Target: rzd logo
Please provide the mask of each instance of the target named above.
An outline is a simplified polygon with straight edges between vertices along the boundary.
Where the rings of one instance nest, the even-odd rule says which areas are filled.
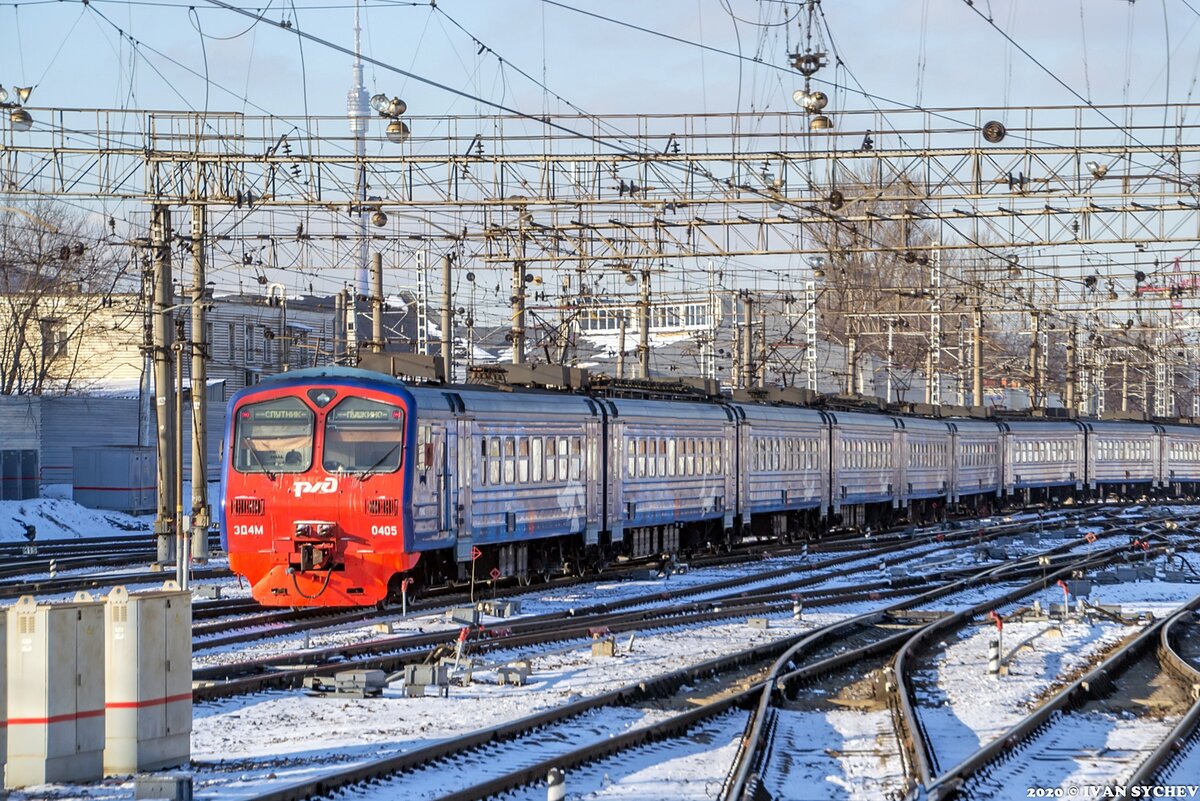
[[[294,483],[293,492],[295,497],[299,498],[304,494],[331,494],[336,492],[338,488],[338,481],[334,478],[330,477],[318,482],[311,482],[303,480],[299,480]]]

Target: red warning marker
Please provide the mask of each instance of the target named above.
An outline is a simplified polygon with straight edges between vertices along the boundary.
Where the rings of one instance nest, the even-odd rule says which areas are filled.
[[[489,574],[492,580],[498,580],[502,575],[501,571],[497,568],[493,568]]]
[[[471,554],[472,561],[476,560],[482,556],[482,552],[477,546],[473,546]]]

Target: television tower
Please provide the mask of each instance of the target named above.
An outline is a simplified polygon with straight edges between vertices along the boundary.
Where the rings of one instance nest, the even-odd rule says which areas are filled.
[[[361,42],[360,6],[356,0],[355,9],[353,82],[347,97],[347,111],[350,129],[355,141],[355,154],[358,162],[355,194],[358,201],[357,215],[358,238],[357,293],[364,296],[368,294],[369,266],[369,254],[365,205],[367,188],[365,155],[366,151],[366,133],[369,125],[370,113],[368,94],[364,86]]]

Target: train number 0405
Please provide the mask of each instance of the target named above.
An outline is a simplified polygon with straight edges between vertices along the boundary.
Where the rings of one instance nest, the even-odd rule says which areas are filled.
[[[398,526],[371,526],[371,535],[376,536],[391,537],[398,536]]]

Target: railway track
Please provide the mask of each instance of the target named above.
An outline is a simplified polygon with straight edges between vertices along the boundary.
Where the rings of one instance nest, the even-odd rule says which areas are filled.
[[[1076,556],[1076,565],[1059,562],[1047,569],[1047,579],[1032,582],[1023,589],[934,620],[912,634],[890,633],[871,617],[849,622],[842,631],[844,659],[830,664],[849,667],[845,675],[834,677],[829,686],[816,686],[803,696],[794,690],[799,680],[795,673],[782,677],[773,671],[772,692],[764,692],[722,793],[723,799],[756,799],[768,785],[773,798],[787,798],[789,782],[772,780],[772,744],[782,751],[790,741],[796,746],[785,756],[792,787],[803,786],[809,793],[827,777],[857,769],[858,788],[874,797],[899,795],[928,785],[920,780],[933,773],[930,763],[936,758],[928,748],[921,725],[913,713],[914,701],[906,681],[905,658],[924,641],[948,639],[950,630],[964,625],[982,612],[1004,607],[1043,587],[1056,576],[1066,576],[1084,567],[1118,559],[1125,549],[1118,545],[1088,557]],[[864,761],[861,753],[834,766],[826,749],[813,750],[814,722],[805,713],[828,705],[833,698],[840,707],[833,715],[853,715],[857,720],[844,722],[851,751],[858,742],[866,753],[883,752],[881,761]],[[888,671],[880,671],[881,653],[892,647],[896,655]],[[1030,563],[1027,558],[995,571],[999,575]],[[885,714],[880,703],[892,706],[892,714]],[[856,641],[866,636],[870,642],[860,647]],[[847,708],[860,708],[863,714],[848,713]],[[1111,528],[1101,536],[1112,536],[1118,532]],[[1159,544],[1155,551],[1166,552],[1166,544]],[[779,661],[795,661],[790,653]],[[831,725],[820,714],[821,725]],[[921,608],[919,601],[908,608]]]
[[[1150,785],[1178,785],[1195,783],[1200,774],[1200,620],[1194,610],[1183,609],[1167,619],[1161,628],[1158,656],[1164,668],[1173,674],[1185,689],[1190,689],[1192,705],[1161,742],[1142,762],[1125,784],[1125,789]]]
[[[1165,737],[1190,703],[1190,687],[1184,688],[1167,667],[1168,658],[1159,647],[1165,624],[1200,607],[1200,596],[1194,597],[1175,614],[1152,623],[1084,675],[1061,690],[1003,734],[960,763],[925,782],[929,798],[1008,798],[1013,787],[1067,788],[1082,785],[1124,784]]]
[[[543,781],[551,766],[567,771],[620,753],[624,759],[629,752],[684,747],[683,735],[704,739],[722,731],[736,730],[747,717],[741,710],[776,685],[763,679],[762,670],[771,664],[785,665],[794,676],[817,675],[846,654],[846,624],[839,624],[797,635],[663,677],[569,704],[514,722],[476,732],[444,742],[346,768],[258,796],[254,801],[279,801],[326,796],[357,784],[370,783],[371,792],[388,792],[387,778],[404,771],[403,788],[406,797],[437,797],[451,801],[484,798]],[[993,587],[1000,577],[1034,569],[1029,565],[1009,564],[1006,571],[994,567],[977,571],[975,577],[943,582],[914,598],[912,590],[891,590],[909,595],[907,600],[854,620],[892,630],[855,650],[889,647],[897,636],[908,637],[903,609],[917,601],[929,602],[968,590],[977,592],[980,586]],[[493,774],[500,765],[511,766],[488,779],[448,794],[420,792],[427,777],[450,765],[469,764]],[[659,712],[653,721],[640,726],[614,725],[612,720],[581,716],[603,707],[624,707],[652,702]],[[1065,575],[1084,561],[1078,560],[1047,577]],[[616,722],[627,725],[631,718],[618,716]],[[679,694],[685,684],[688,688],[686,699]]]

